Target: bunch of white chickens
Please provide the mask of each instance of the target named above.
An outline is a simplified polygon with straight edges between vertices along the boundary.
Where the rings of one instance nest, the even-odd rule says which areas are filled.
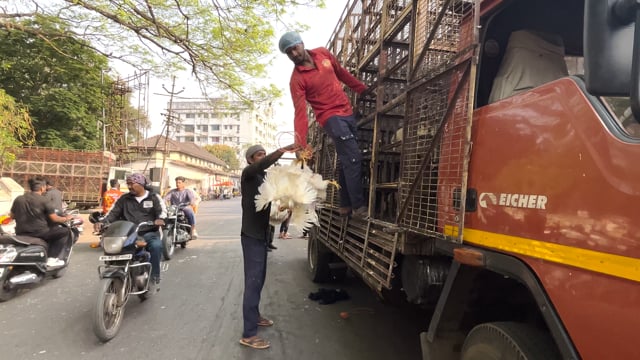
[[[330,181],[324,180],[321,175],[312,172],[309,167],[294,162],[290,165],[280,166],[273,166],[267,170],[264,182],[259,188],[259,193],[255,198],[256,211],[260,211],[271,203],[271,210],[270,221],[272,225],[276,225],[286,220],[290,209],[291,217],[289,224],[304,230],[319,222],[314,207],[315,201],[326,199],[326,189]]]

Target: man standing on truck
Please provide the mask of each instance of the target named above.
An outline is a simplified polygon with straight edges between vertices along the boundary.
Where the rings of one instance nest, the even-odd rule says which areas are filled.
[[[242,209],[241,242],[243,254],[244,270],[243,319],[243,333],[239,343],[257,349],[264,349],[270,346],[269,342],[257,336],[258,326],[272,326],[274,322],[261,316],[259,310],[260,298],[266,275],[267,245],[271,229],[269,223],[270,205],[260,211],[256,211],[255,198],[259,193],[259,187],[263,183],[266,174],[265,170],[274,164],[285,152],[299,149],[298,145],[292,144],[267,155],[265,149],[260,145],[252,145],[246,152],[246,160],[249,165],[245,167],[241,175]]]
[[[333,140],[340,163],[339,177],[341,206],[340,213],[345,216],[351,214],[355,217],[366,217],[368,210],[365,203],[361,179],[361,164],[362,156],[357,143],[357,123],[349,100],[341,85],[344,84],[360,95],[368,88],[340,65],[335,57],[325,48],[321,47],[310,50],[305,49],[303,41],[297,32],[287,32],[279,39],[279,48],[295,65],[290,81],[290,90],[295,111],[294,124],[296,142],[305,147],[308,128],[307,103],[312,107],[317,121]]]

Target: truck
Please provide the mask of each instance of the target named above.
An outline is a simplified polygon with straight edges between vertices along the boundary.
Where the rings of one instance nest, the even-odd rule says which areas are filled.
[[[370,87],[362,94],[350,94],[358,119],[358,141],[363,154],[362,175],[369,216],[365,219],[340,216],[340,192],[329,187],[326,200],[315,208],[320,222],[310,230],[308,244],[308,274],[314,282],[339,281],[349,271],[358,276],[384,301],[415,304],[430,310],[420,341],[424,359],[640,359],[640,348],[635,343],[640,325],[640,214],[631,205],[640,200],[640,131],[640,12],[636,1],[612,0],[349,0],[327,46],[339,62]],[[331,139],[312,121],[308,139],[314,150],[313,169],[328,179],[339,179],[340,165]]]
[[[12,163],[2,167],[2,176],[11,178],[28,190],[27,179],[37,176],[41,176],[51,181],[63,194],[63,200],[68,203],[75,203],[78,208],[85,209],[99,206],[101,202],[101,195],[110,176],[121,176],[123,181],[127,172],[125,168],[116,167],[116,157],[113,153],[106,151],[89,151],[40,147],[25,147],[16,152],[16,160]]]

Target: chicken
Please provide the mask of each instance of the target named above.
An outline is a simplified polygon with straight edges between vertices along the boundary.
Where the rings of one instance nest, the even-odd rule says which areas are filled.
[[[294,225],[304,230],[308,229],[314,224],[318,224],[318,219],[314,207],[315,201],[326,199],[326,188],[332,182],[323,179],[320,174],[314,173],[308,167],[295,162],[289,165],[272,167],[268,169],[263,183],[259,188],[259,194],[254,198],[257,212],[263,209],[270,203],[272,204],[270,220],[272,224],[279,224],[286,218],[287,208],[292,211],[290,225]]]

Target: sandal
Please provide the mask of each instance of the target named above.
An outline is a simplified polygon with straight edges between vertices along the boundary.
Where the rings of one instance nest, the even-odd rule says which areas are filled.
[[[259,326],[267,327],[272,326],[274,325],[274,321],[261,317],[260,318],[257,324]]]
[[[270,343],[264,339],[255,336],[248,338],[241,338],[239,341],[240,344],[256,349],[265,349],[269,347]]]

